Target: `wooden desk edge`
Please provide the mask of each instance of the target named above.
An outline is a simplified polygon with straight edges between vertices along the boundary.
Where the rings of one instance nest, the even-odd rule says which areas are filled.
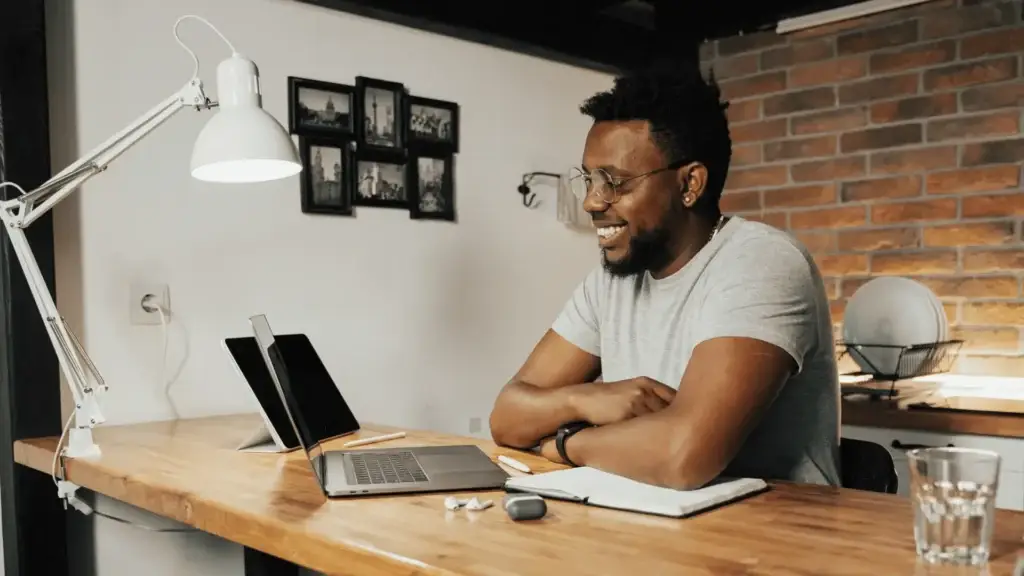
[[[346,570],[368,575],[387,574],[422,574],[454,576],[460,573],[421,562],[413,557],[403,557],[358,541],[331,539],[321,534],[310,534],[298,539],[280,521],[234,506],[217,507],[216,503],[155,482],[144,483],[85,460],[74,460],[69,466],[69,479],[80,486],[155,514],[307,568],[329,574],[337,572],[337,554],[325,553],[329,549],[344,549]],[[50,475],[56,437],[45,437],[14,442],[15,462]],[[1015,517],[1014,523],[1024,522],[1024,512],[1000,511],[1002,517]],[[539,457],[533,456],[523,460],[538,470],[545,468]],[[230,524],[246,523],[254,529],[239,532],[230,530]],[[770,483],[773,489],[785,489],[784,484]]]
[[[903,429],[956,434],[968,434],[1014,438],[1024,438],[1024,415],[1018,416],[1004,414],[961,411],[915,410],[898,409],[891,401],[855,401],[843,400],[841,405],[843,425]]]
[[[89,480],[89,461],[75,461],[76,467],[85,469],[86,473],[75,474],[67,479],[82,487],[146,511],[249,548],[255,549],[306,568],[331,575],[332,567],[309,562],[308,558],[293,547],[282,546],[287,538],[267,536],[262,537],[250,536],[251,532],[241,537],[236,533],[220,529],[216,525],[208,526],[195,522],[187,512],[194,507],[195,503],[169,507],[164,509],[152,505],[153,499],[133,497],[131,492],[116,496],[107,493]],[[389,574],[402,573],[444,576],[461,576],[456,573],[410,559],[406,560],[382,550],[370,550],[364,547],[353,545],[347,548],[347,553],[359,556],[362,561],[355,565],[360,568],[360,574]],[[42,437],[16,441],[14,445],[15,462],[43,473],[51,475],[54,452],[47,445],[56,445],[57,437]],[[235,510],[236,515],[246,515],[249,521],[265,530],[270,535],[281,531],[278,527],[259,516],[243,510]],[[326,541],[310,535],[309,540],[315,540],[320,546],[337,546],[336,542]],[[58,497],[54,487],[54,498]],[[317,558],[313,553],[310,557]]]

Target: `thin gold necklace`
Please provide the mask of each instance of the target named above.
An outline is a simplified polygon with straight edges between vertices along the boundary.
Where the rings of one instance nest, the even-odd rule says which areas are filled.
[[[709,237],[708,243],[710,243],[714,238],[719,231],[724,221],[724,213],[719,218]]]

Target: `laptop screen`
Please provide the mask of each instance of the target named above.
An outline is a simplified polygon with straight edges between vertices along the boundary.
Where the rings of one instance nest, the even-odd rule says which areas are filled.
[[[307,454],[314,472],[322,488],[324,484],[321,459],[323,442],[359,430],[359,424],[341,395],[311,343],[304,335],[291,335],[279,338],[275,337],[265,316],[259,315],[250,318],[255,336],[292,428]]]

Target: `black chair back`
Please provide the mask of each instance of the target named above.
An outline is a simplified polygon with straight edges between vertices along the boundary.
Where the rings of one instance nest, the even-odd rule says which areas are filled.
[[[898,478],[892,456],[884,447],[877,443],[851,438],[842,438],[840,443],[841,463],[841,480],[843,487],[883,493],[895,494],[898,489]]]

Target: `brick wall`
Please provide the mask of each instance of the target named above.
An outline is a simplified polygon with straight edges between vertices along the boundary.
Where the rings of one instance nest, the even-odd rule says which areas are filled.
[[[1024,376],[1024,349],[1020,344],[1024,322],[1024,246],[1022,242],[1024,143],[1024,28],[1020,1],[935,0],[913,7],[782,36],[766,32],[728,38],[702,46],[702,69],[712,68],[728,101],[734,154],[722,210],[790,230],[812,250],[827,281],[835,326],[840,326],[846,301],[866,279],[879,275],[903,275],[924,281],[942,300],[956,336],[967,341],[955,372]]]

